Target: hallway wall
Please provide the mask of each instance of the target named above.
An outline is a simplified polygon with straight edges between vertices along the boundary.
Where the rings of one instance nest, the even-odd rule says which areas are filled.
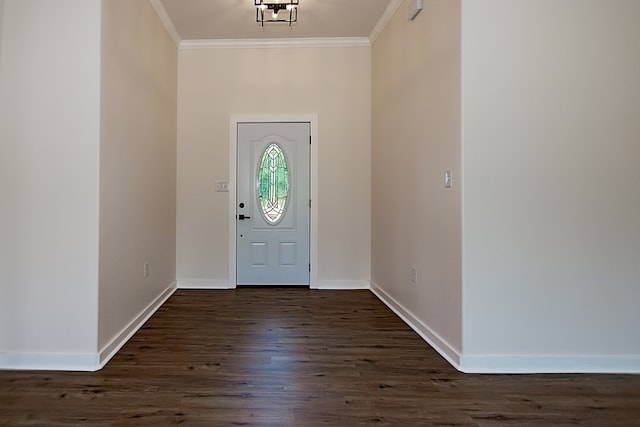
[[[640,371],[640,311],[637,306],[640,299],[640,75],[640,2],[633,0],[568,0],[563,2],[534,0],[463,1],[464,267],[464,369],[478,371]]]
[[[2,44],[3,32],[4,14],[4,10],[5,0],[0,0],[0,63],[1,65],[2,57]]]
[[[176,172],[177,108],[177,48],[167,34],[148,0],[110,0],[103,3],[102,35],[100,178],[100,263],[99,286],[99,329],[98,346],[100,351],[108,348],[145,309],[169,288],[175,285]],[[144,265],[149,262],[149,277],[144,277]]]
[[[317,208],[319,233],[318,276],[324,283],[368,284],[370,278],[371,154],[371,76],[370,71],[371,51],[369,47],[313,47],[309,48],[241,48],[184,50],[180,51],[179,96],[177,276],[179,283],[206,286],[226,286],[228,282],[228,193],[214,193],[216,181],[229,181],[229,122],[231,114],[294,114],[317,113],[319,120],[319,170],[312,172],[318,175],[319,194],[313,205]]]
[[[64,369],[76,366],[93,366],[97,339],[98,217],[98,191],[100,52],[100,0],[6,0],[4,4],[4,17],[0,71],[0,271],[0,367],[44,367]]]
[[[372,278],[374,289],[389,301],[453,362],[457,364],[462,348],[461,206],[460,87],[460,0],[425,1],[425,9],[412,21],[407,21],[404,7],[400,8],[375,43],[373,50],[373,131]],[[453,171],[453,189],[444,187],[444,172],[447,168]],[[411,267],[417,267],[417,283],[411,283]]]
[[[177,51],[147,0],[58,0],[5,0],[0,77],[0,237],[0,368],[91,370],[97,369],[175,286],[175,195]],[[143,260],[152,261],[149,279],[143,279]]]

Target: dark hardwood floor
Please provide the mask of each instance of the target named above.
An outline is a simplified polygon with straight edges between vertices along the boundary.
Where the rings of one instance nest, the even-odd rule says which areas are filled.
[[[101,372],[89,373],[0,371],[0,425],[21,426],[161,426],[179,424],[191,426],[364,426],[640,426],[640,375],[468,375],[456,371],[368,291],[311,291],[306,289],[254,288],[231,291],[177,291]]]

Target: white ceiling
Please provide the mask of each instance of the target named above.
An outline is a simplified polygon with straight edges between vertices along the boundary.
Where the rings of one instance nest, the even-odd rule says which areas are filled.
[[[398,0],[300,0],[298,22],[290,27],[286,24],[267,24],[263,27],[256,23],[256,11],[253,0],[161,0],[157,3],[163,6],[180,40],[253,39],[296,38],[333,38],[337,37],[368,38],[387,10],[398,4]]]

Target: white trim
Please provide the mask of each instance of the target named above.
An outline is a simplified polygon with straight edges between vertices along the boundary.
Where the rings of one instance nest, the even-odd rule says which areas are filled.
[[[0,353],[0,369],[13,370],[40,370],[63,371],[88,371],[92,372],[100,369],[99,358],[98,353]]]
[[[178,280],[178,289],[200,289],[223,290],[232,289],[236,286],[230,286],[229,281],[225,280]]]
[[[291,287],[293,288],[298,287],[303,287],[308,288],[310,284],[306,283],[244,283],[240,285],[237,286],[240,287],[266,287],[264,288],[273,287],[284,287],[282,288]]]
[[[180,48],[182,41],[175,27],[164,6],[160,0],[149,0],[154,9],[158,17],[162,23],[166,30],[169,36],[172,40],[177,48]]]
[[[0,369],[19,370],[81,371],[93,372],[102,369],[108,362],[120,349],[164,303],[174,292],[176,288],[175,281],[151,303],[98,353],[0,353]]]
[[[464,373],[493,374],[522,374],[545,373],[593,373],[640,374],[640,356],[603,355],[599,356],[585,355],[475,355],[467,356],[450,346],[447,342],[418,319],[409,311],[373,282],[370,287],[372,292],[439,353],[454,367]]]
[[[310,177],[311,183],[310,198],[312,202],[312,206],[310,214],[310,261],[311,265],[310,278],[310,288],[318,285],[318,234],[319,196],[318,178],[319,176],[319,139],[318,114],[311,114],[307,116],[311,124],[311,136],[312,140],[311,149],[311,164]]]
[[[237,186],[236,182],[237,166],[237,134],[238,124],[243,120],[232,115],[230,119],[229,132],[229,146],[228,187],[228,228],[229,232],[228,239],[228,283],[231,288],[235,288],[237,284],[237,244],[236,240],[237,236],[236,210],[237,202]]]
[[[310,278],[310,288],[317,288],[318,280],[317,266],[318,262],[318,208],[319,204],[318,193],[318,148],[319,142],[318,115],[314,113],[308,114],[262,114],[256,115],[236,114],[230,115],[229,136],[229,174],[228,178],[229,186],[229,211],[228,216],[229,226],[228,249],[229,247],[228,281],[230,290],[235,288],[237,283],[236,268],[236,215],[237,195],[236,180],[237,158],[237,128],[239,123],[265,123],[276,122],[293,123],[297,122],[310,123],[312,144],[311,143],[310,197],[312,201],[312,208],[310,214],[310,261],[311,265]]]
[[[532,355],[492,355],[488,356],[462,356],[460,371],[467,373],[505,374],[556,373],[593,373],[640,374],[640,356],[618,356],[614,355],[594,356],[571,355],[567,356]]]
[[[404,0],[392,0],[389,4],[385,11],[370,34],[368,39],[372,46],[383,31],[386,26],[393,17],[402,4]]]
[[[215,49],[240,48],[294,48],[333,47],[367,47],[371,46],[369,38],[363,37],[338,37],[332,38],[328,37],[326,38],[283,38],[261,39],[208,39],[182,40],[179,46],[180,50]]]
[[[370,282],[366,281],[350,280],[319,280],[316,286],[311,289],[326,290],[367,290],[371,288]]]
[[[391,0],[389,4],[368,37],[329,37],[307,38],[281,38],[259,39],[202,39],[182,40],[164,6],[160,0],[149,0],[156,13],[176,47],[181,50],[224,48],[262,48],[323,47],[368,47],[373,45],[386,26],[393,17],[402,4],[404,0]]]
[[[106,345],[102,349],[99,353],[100,369],[104,367],[108,362],[144,324],[166,301],[177,289],[176,282],[174,282],[159,295],[144,309],[117,335]]]
[[[371,283],[371,291],[386,305],[393,311],[409,326],[428,343],[454,367],[460,371],[461,352],[457,350],[436,333],[423,323],[407,309],[374,283]]]

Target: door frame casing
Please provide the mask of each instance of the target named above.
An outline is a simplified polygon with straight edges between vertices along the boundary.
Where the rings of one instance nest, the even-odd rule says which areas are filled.
[[[310,289],[318,289],[318,281],[317,264],[318,258],[318,180],[318,114],[256,114],[252,115],[242,114],[232,114],[230,118],[229,133],[229,172],[228,181],[229,209],[228,222],[229,230],[228,243],[229,253],[228,274],[229,288],[233,289],[237,287],[237,246],[236,237],[237,172],[238,125],[242,123],[309,123],[311,135],[310,160],[310,196],[311,202],[310,217],[310,239],[309,243],[310,257]]]

